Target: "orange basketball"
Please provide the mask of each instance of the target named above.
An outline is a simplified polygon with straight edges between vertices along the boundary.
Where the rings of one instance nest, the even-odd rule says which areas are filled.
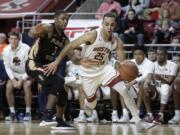
[[[139,73],[138,68],[135,63],[129,60],[126,60],[124,61],[121,63],[120,62],[119,71],[120,75],[124,81],[128,81],[129,82],[135,79],[135,77],[136,79]]]

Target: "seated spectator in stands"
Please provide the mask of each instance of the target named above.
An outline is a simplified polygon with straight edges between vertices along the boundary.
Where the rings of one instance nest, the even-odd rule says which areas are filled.
[[[171,44],[168,48],[168,51],[180,51],[180,37],[178,36],[176,36],[172,38]]]
[[[156,60],[156,49],[152,47],[151,46],[148,50],[148,59],[152,61],[153,62],[157,61]]]
[[[3,50],[7,45],[6,41],[7,39],[6,35],[4,33],[0,33],[0,58],[2,58],[2,54]]]
[[[15,104],[13,92],[14,88],[19,89],[17,90],[22,90],[23,87],[23,89],[25,94],[26,114],[24,118],[25,121],[27,121],[31,120],[31,101],[32,97],[31,88],[31,79],[30,81],[25,71],[25,65],[28,55],[30,48],[29,46],[25,44],[20,41],[20,37],[19,33],[14,32],[10,32],[9,35],[9,44],[8,46],[4,48],[3,55],[3,59],[5,67],[5,69],[8,75],[9,79],[6,86],[6,95],[8,103],[10,109],[10,113],[9,116],[5,117],[5,120],[11,121],[15,120]]]
[[[174,21],[171,19],[169,10],[166,9],[162,11],[160,15],[158,20],[156,21],[156,25],[157,29],[159,27],[161,27],[163,21],[168,21],[173,28],[176,28],[178,25],[179,24],[175,21]]]
[[[124,43],[131,43],[135,44],[137,42],[138,45],[143,45],[144,43],[144,39],[143,30],[144,32],[142,25],[143,27],[142,21],[140,20],[136,17],[136,13],[134,9],[130,9],[128,12],[128,14],[126,18],[125,20],[124,18],[123,25],[123,32],[124,33],[120,34],[120,37]]]
[[[152,43],[157,44],[170,44],[172,38],[175,32],[175,29],[173,28],[168,20],[164,20],[161,25],[160,27],[155,28],[154,37],[153,41],[152,42]]]
[[[143,8],[139,0],[131,0],[128,6],[126,6],[122,8],[123,12],[125,12],[125,15],[126,17],[130,9],[134,9],[136,13],[137,17],[138,16],[142,13],[143,9]]]
[[[102,3],[97,11],[97,13],[95,17],[98,19],[102,19],[104,14],[113,11],[111,10],[116,10],[118,17],[121,13],[121,7],[120,3],[119,3],[114,0],[106,0],[106,1]]]
[[[178,68],[177,64],[168,60],[167,59],[167,52],[166,48],[162,47],[158,47],[157,52],[157,60],[154,64],[154,69],[153,73],[148,74],[148,76],[146,80],[144,85],[143,92],[144,96],[143,97],[144,103],[146,110],[147,114],[144,119],[149,122],[155,121],[153,122],[157,123],[163,123],[164,121],[164,113],[166,105],[172,92],[172,88],[171,85],[172,85],[177,73]],[[151,108],[151,100],[155,101],[156,99],[160,98],[160,110],[154,120],[153,112]]]
[[[173,99],[175,111],[175,113],[174,117],[170,120],[167,122],[170,124],[180,124],[180,55],[178,54],[176,55],[174,55],[172,59],[178,66],[178,72],[175,80],[174,81],[173,85],[174,85],[173,95]]]
[[[162,3],[161,7],[161,11],[159,12],[163,12],[163,10],[166,10],[164,9],[169,10],[171,19],[174,20],[179,20],[180,18],[180,4],[174,0],[166,0]]]

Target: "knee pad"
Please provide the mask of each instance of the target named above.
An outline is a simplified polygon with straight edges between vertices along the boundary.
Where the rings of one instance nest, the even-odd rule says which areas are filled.
[[[169,98],[171,91],[170,93],[171,89],[170,86],[166,84],[162,84],[160,91],[160,100],[161,104],[167,104]]]
[[[65,107],[67,103],[67,93],[64,89],[62,90],[58,93],[59,94],[55,96],[57,96],[57,105],[61,107]]]

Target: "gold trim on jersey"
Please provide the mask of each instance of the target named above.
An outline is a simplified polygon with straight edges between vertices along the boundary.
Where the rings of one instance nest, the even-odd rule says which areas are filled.
[[[36,55],[37,55],[39,48],[39,40],[38,38],[32,47],[29,53],[29,54],[28,58],[32,60],[33,60]]]
[[[37,70],[37,66],[36,68],[35,63],[33,60],[29,60],[28,65],[29,69],[32,71],[33,71]]]

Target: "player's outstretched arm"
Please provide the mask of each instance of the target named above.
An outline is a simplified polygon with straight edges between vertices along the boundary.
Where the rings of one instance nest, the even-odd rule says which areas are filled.
[[[44,71],[45,69],[45,75],[47,75],[47,76],[51,74],[52,73],[53,75],[56,71],[59,64],[66,55],[68,54],[69,50],[71,50],[83,44],[85,44],[90,43],[91,45],[92,41],[94,41],[96,38],[96,31],[92,31],[88,32],[84,34],[78,38],[71,42],[67,45],[65,47],[60,53],[54,62],[50,63],[51,64],[45,65]]]
[[[116,49],[118,60],[119,61],[121,62],[122,61],[125,59],[125,54],[124,50],[123,43],[118,37],[117,39],[117,48]]]
[[[51,33],[52,29],[51,31],[52,27],[52,25],[50,24],[41,23],[39,24],[35,25],[37,26],[32,27],[32,28],[29,32],[28,34],[30,36],[28,37],[35,38],[44,36],[44,34],[48,34]]]

